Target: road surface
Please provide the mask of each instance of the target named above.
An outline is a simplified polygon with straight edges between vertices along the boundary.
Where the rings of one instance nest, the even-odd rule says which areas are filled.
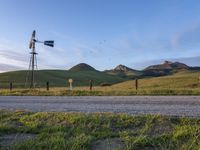
[[[29,111],[40,112],[50,112],[54,111],[59,112],[83,112],[87,113],[98,112],[112,112],[116,113],[139,114],[158,114],[174,116],[183,116],[200,117],[200,96],[100,96],[102,97],[94,96],[90,97],[86,96],[76,97],[48,96],[0,96],[0,109],[10,109],[8,110],[24,109]]]

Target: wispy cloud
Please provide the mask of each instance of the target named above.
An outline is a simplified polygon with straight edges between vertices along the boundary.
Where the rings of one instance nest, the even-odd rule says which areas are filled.
[[[0,73],[10,71],[16,70],[20,70],[25,69],[25,68],[13,65],[1,64],[0,65]]]
[[[200,23],[196,23],[198,24],[193,24],[185,29],[181,31],[174,34],[171,39],[171,43],[174,48],[185,46],[189,46],[192,47],[196,46],[200,46]]]
[[[0,41],[0,71],[7,71],[22,69],[25,69],[27,65],[27,61],[29,59],[25,57],[27,56],[23,52],[21,48],[16,48],[14,44],[10,41],[5,38],[1,38]],[[7,70],[6,69],[7,66]]]

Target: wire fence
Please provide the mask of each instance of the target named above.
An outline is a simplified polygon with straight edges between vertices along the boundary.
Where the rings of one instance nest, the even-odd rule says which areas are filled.
[[[18,89],[29,89],[30,87],[30,83],[22,83],[11,81],[0,81],[0,89],[11,89],[9,90]],[[47,82],[42,82],[36,83],[34,84],[34,88],[48,88],[48,90],[50,85],[49,81],[45,81]],[[55,86],[59,87],[64,86],[59,84],[55,84],[51,86]]]
[[[161,84],[155,84],[153,83],[146,85],[145,84],[140,82],[139,79],[135,79],[137,80],[132,80],[132,85],[131,89],[133,90],[169,90],[188,89],[199,89],[200,85],[198,81],[198,83],[186,84],[177,85],[173,83],[172,85],[168,84],[165,85]],[[50,81],[36,82],[33,87],[39,89],[45,89],[49,90],[50,88],[54,88],[61,87],[59,88],[66,87],[70,87],[70,83],[66,81],[65,82],[63,81],[54,81],[48,80]],[[7,81],[3,80],[5,81],[0,81],[0,90],[5,89],[11,89],[9,90],[18,89],[30,89],[31,85],[30,82],[26,83],[27,82],[13,81]],[[80,82],[83,84],[79,84],[78,85],[79,81],[74,81],[72,85],[73,85],[73,89],[75,87],[89,87],[91,90],[92,86],[103,87],[113,86],[111,85],[113,84],[106,83],[96,84],[99,82],[95,81],[91,81],[93,80],[87,81],[87,80],[84,82]],[[130,87],[129,85],[127,89],[130,89]],[[124,88],[126,88],[122,86],[122,90]]]
[[[31,84],[29,83],[24,82],[23,84],[23,82],[9,81],[0,81],[0,90],[10,90],[25,89],[29,89],[31,88]],[[43,89],[49,90],[50,88],[54,88],[61,87],[59,88],[66,87],[70,87],[70,83],[66,82],[59,82],[59,83],[51,81],[46,81],[42,82],[38,82],[34,83],[34,84],[33,88],[40,89],[40,88]],[[73,87],[79,87],[80,85],[73,83]],[[88,82],[88,87],[91,87],[92,85],[92,84]],[[83,85],[86,86],[86,84]]]

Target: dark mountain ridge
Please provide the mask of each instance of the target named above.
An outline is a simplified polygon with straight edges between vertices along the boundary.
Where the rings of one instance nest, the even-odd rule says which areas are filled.
[[[178,62],[174,62],[166,61],[162,64],[161,64],[149,66],[143,70],[153,70],[151,69],[156,70],[164,70],[171,69],[169,70],[174,69],[189,69],[190,67],[183,63]]]
[[[193,68],[191,67],[190,67],[183,63],[178,62],[174,62],[166,61],[165,62],[161,64],[148,66],[148,67],[143,70],[143,76],[150,76],[154,77],[168,75],[175,73],[182,70],[190,70]]]

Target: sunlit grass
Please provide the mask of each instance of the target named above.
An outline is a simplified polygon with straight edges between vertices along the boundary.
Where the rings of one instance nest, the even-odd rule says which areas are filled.
[[[10,149],[17,150],[24,150],[29,149],[40,150],[45,149],[52,150],[61,149],[59,150],[69,149],[78,150],[87,149],[91,149],[92,143],[98,140],[106,139],[119,138],[125,145],[125,149],[132,149],[136,150],[145,149],[164,149],[175,150],[173,149],[182,150],[195,150],[200,148],[200,118],[188,118],[184,117],[180,118],[155,115],[151,115],[133,116],[124,114],[102,113],[87,114],[79,113],[66,113],[62,112],[58,113],[48,113],[44,112],[36,113],[25,112],[21,111],[17,112],[11,112],[0,110],[0,137],[8,134],[27,133],[36,135],[35,139],[23,142],[13,143]]]

